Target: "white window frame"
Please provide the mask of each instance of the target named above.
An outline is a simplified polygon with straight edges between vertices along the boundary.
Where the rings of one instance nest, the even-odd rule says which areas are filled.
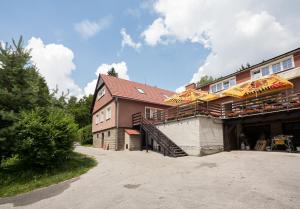
[[[100,123],[103,123],[105,118],[105,112],[103,109],[100,113]]]
[[[104,86],[100,89],[99,90],[97,94],[97,100],[98,100],[104,96],[105,94],[105,86]]]
[[[111,119],[112,111],[111,105],[109,105],[106,109],[106,120],[107,120]]]
[[[236,85],[236,77],[237,76],[234,76],[216,83],[210,85],[209,88],[209,89],[211,93],[215,93],[225,90],[224,85],[225,82],[229,82],[229,87],[227,89],[231,87]],[[235,81],[234,83],[235,83],[233,86],[230,81],[233,80]],[[221,84],[221,89],[216,88]],[[215,86],[216,91],[213,91],[213,89]]]
[[[256,68],[250,71],[251,76],[251,80],[256,80],[262,77],[268,76],[274,74],[275,74],[288,70],[293,69],[295,66],[294,59],[293,55],[282,58],[283,59],[277,60],[266,65],[262,66],[258,68]],[[283,61],[287,60],[290,59],[291,59],[292,66],[290,68],[284,69],[283,68]],[[280,71],[276,72],[273,71],[273,65],[278,64],[279,62],[280,67]],[[267,66],[269,70],[269,74],[264,76],[262,74],[262,69],[266,68]],[[259,77],[255,78],[254,76],[254,72],[257,71],[259,71],[260,74]]]
[[[98,125],[100,120],[99,119],[99,114],[97,112],[96,116],[96,120],[95,118],[96,125]]]
[[[157,108],[146,106],[145,109],[145,118],[148,119],[153,119],[154,118],[154,114],[159,111],[162,111],[164,109]],[[150,113],[149,118],[147,118],[147,109],[150,109]]]

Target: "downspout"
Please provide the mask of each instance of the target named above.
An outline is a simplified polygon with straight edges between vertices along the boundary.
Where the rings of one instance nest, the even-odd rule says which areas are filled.
[[[116,121],[115,119],[116,123],[116,130],[115,145],[115,151],[119,150],[118,149],[118,138],[119,134],[118,136],[119,128],[119,119],[118,121],[119,117],[119,102],[118,97],[115,97],[116,107]]]

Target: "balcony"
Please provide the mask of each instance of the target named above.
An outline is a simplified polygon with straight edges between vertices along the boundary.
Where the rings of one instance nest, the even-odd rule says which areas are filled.
[[[199,115],[216,118],[225,119],[230,119],[251,116],[255,115],[262,114],[274,113],[284,111],[289,111],[297,109],[300,109],[300,92],[285,91],[279,93],[262,96],[250,99],[246,99],[233,102],[228,104],[220,104],[216,102],[211,102],[197,101],[174,107],[169,108],[162,111],[157,112],[150,116],[147,116],[156,124],[163,123],[176,120],[179,120],[190,117],[199,116]]]

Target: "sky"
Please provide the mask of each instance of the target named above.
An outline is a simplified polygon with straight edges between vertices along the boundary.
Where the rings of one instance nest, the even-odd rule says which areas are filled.
[[[300,47],[300,0],[287,1],[283,0],[166,0],[112,0],[108,1],[96,0],[75,1],[67,0],[46,0],[42,1],[32,0],[19,1],[15,0],[0,0],[0,42],[11,42],[12,38],[17,39],[22,35],[27,49],[31,50],[31,60],[37,67],[51,89],[58,87],[61,92],[70,91],[70,95],[81,97],[94,92],[97,77],[99,73],[105,73],[113,67],[119,72],[119,77],[175,91],[181,91],[186,84],[199,81],[202,76],[207,75],[218,77],[234,72],[243,64],[249,63],[254,64],[296,48]]]

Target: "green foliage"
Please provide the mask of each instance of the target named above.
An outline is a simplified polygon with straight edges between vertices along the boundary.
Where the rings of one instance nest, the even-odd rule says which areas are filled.
[[[35,110],[22,112],[17,126],[18,133],[16,136],[17,141],[16,152],[22,162],[38,167],[45,167],[53,165],[57,162],[60,162],[66,160],[72,152],[73,148],[73,142],[77,130],[77,126],[72,117],[63,110],[58,108],[36,108]]]
[[[97,161],[94,159],[78,153],[73,152],[68,160],[60,164],[55,167],[42,170],[31,167],[20,163],[19,159],[15,157],[7,160],[0,166],[0,197],[5,197],[15,195],[21,193],[30,191],[34,189],[48,186],[80,175],[86,172],[97,164]]]
[[[252,66],[247,62],[245,67],[242,63],[241,67],[236,71],[242,71]]]
[[[92,116],[90,110],[92,103],[93,97],[94,96],[90,95],[87,97],[85,96],[77,101],[77,98],[75,97],[70,97],[67,104],[66,103],[66,108],[69,113],[73,115],[76,122],[79,126],[79,128],[81,128],[90,124],[91,124]]]
[[[116,72],[114,68],[112,68],[106,73],[111,76],[118,77],[118,73]]]
[[[81,145],[90,144],[92,144],[93,139],[92,134],[92,128],[91,124],[89,125],[88,125],[78,130],[78,139]]]
[[[0,159],[9,157],[13,154],[15,139],[14,141],[15,129],[15,124],[20,111],[27,110],[37,107],[45,107],[49,105],[50,99],[49,91],[46,82],[39,74],[35,66],[30,63],[30,51],[23,48],[23,40],[21,36],[18,42],[13,41],[12,45],[6,44],[5,48],[0,45]]]
[[[198,83],[198,85],[200,85],[201,86],[211,82],[215,80],[214,79],[212,76],[209,76],[205,75],[204,77],[203,75]]]

